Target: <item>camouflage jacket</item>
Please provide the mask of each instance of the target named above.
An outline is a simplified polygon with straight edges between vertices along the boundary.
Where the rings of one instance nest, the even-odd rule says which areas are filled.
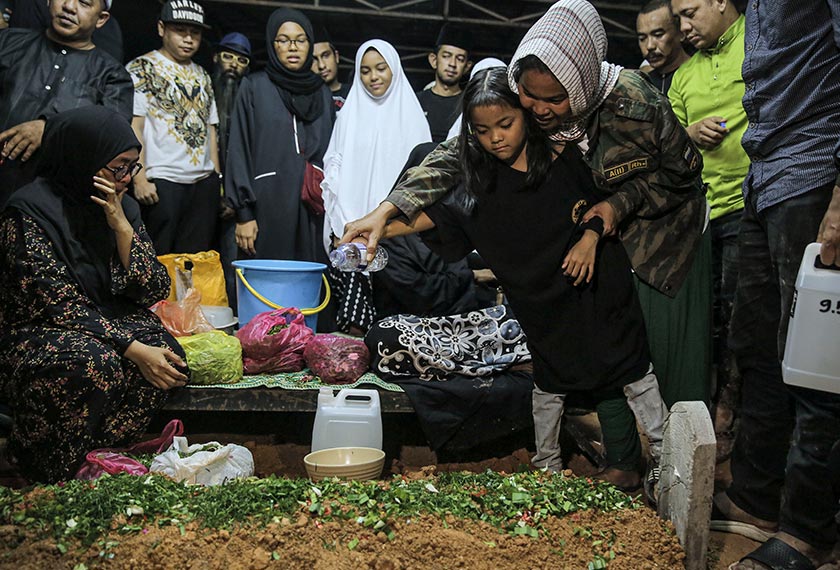
[[[588,146],[583,158],[592,171],[595,184],[615,210],[621,238],[636,274],[645,282],[668,296],[675,296],[689,271],[705,225],[706,203],[701,177],[702,157],[674,115],[666,98],[636,71],[623,70],[616,86],[591,120],[587,130]],[[411,219],[461,182],[457,143],[454,139],[443,143],[417,167],[407,171],[386,199]]]

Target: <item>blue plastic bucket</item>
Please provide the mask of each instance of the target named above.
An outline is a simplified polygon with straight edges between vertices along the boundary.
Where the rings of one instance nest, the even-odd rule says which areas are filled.
[[[317,325],[317,313],[325,307],[329,301],[330,293],[328,285],[323,277],[326,266],[320,263],[284,260],[241,260],[232,262],[236,275],[236,285],[238,316],[240,327],[244,326],[257,314],[279,308],[293,307],[301,310],[305,316],[306,324],[314,331]],[[327,288],[325,300],[321,304],[320,293],[322,280]]]

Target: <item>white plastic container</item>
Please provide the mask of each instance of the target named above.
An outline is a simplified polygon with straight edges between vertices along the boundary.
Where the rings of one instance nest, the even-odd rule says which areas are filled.
[[[813,243],[807,246],[797,277],[782,367],[783,379],[786,384],[835,393],[840,393],[840,269],[824,268],[818,263],[820,243]]]
[[[323,449],[341,447],[365,447],[382,449],[382,427],[379,395],[376,390],[352,389],[341,389],[335,396],[331,387],[321,387],[319,395],[312,440],[312,452]]]

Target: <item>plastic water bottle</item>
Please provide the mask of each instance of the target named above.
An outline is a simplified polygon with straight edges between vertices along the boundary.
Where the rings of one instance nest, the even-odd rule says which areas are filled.
[[[384,268],[388,261],[388,255],[386,250],[381,247],[377,247],[373,260],[367,265],[367,249],[364,244],[354,243],[347,243],[341,245],[330,253],[329,257],[333,267],[341,271],[350,272],[360,272],[364,271],[373,272],[378,271]]]
[[[379,394],[377,390],[355,389],[341,389],[336,396],[332,387],[322,387],[319,392],[318,403],[312,435],[312,451],[340,447],[366,447],[381,449],[383,437]]]
[[[840,332],[840,271],[835,267],[825,267],[819,261],[820,243],[812,243],[806,247],[796,281],[782,368],[783,379],[786,384],[840,394],[840,353],[837,349]]]

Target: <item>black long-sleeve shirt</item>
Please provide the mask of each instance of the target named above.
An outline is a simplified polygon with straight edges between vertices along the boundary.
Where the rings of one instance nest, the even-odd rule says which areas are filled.
[[[8,29],[0,32],[0,131],[40,117],[49,117],[60,112],[89,105],[100,105],[115,110],[131,121],[133,106],[133,84],[127,71],[114,59],[97,48],[89,50],[76,50],[51,41],[44,32],[24,29]]]
[[[44,32],[25,29],[7,29],[0,31],[0,132],[26,122],[41,118],[47,118],[64,111],[92,105],[99,105],[115,110],[130,121],[132,117],[134,89],[129,73],[113,58],[99,49],[77,50],[51,41]],[[38,158],[38,152],[27,162],[7,160],[0,168],[0,208],[13,192],[34,179]]]

